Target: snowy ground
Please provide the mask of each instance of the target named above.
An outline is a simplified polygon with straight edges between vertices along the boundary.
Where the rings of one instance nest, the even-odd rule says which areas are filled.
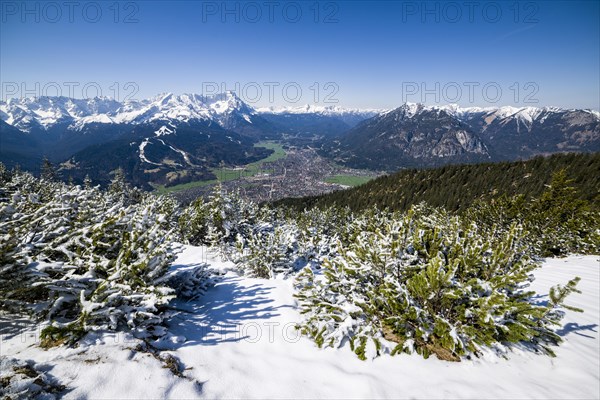
[[[565,341],[556,351],[557,357],[551,358],[527,352],[511,352],[508,360],[490,356],[472,361],[449,363],[432,358],[425,360],[417,355],[383,356],[371,361],[361,361],[348,349],[318,349],[312,341],[297,335],[293,325],[301,319],[295,307],[291,280],[266,280],[243,278],[229,270],[220,283],[197,301],[176,304],[184,311],[171,321],[172,338],[156,345],[180,359],[185,377],[176,377],[152,355],[135,351],[138,341],[124,334],[90,334],[78,348],[42,350],[35,346],[40,328],[29,326],[26,333],[21,332],[26,322],[0,320],[3,335],[0,342],[0,356],[35,361],[35,367],[50,379],[68,387],[67,398],[356,398],[600,398],[599,310],[600,300],[600,261],[598,256],[572,256],[564,259],[549,259],[537,273],[533,289],[545,295],[550,287],[580,275],[583,294],[573,294],[567,303],[586,310],[583,314],[568,312],[563,325],[558,331]],[[204,249],[187,247],[175,264],[184,265],[207,261]],[[226,271],[231,266],[208,257],[213,266]]]

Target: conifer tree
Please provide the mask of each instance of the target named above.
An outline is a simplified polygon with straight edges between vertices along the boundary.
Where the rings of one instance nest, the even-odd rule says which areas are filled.
[[[92,184],[92,181],[89,175],[90,174],[86,174],[84,180],[84,186],[86,189],[90,189]]]
[[[11,173],[1,161],[0,164],[0,185],[3,185],[7,183],[11,178]]]
[[[109,186],[109,193],[116,195],[122,196],[126,196],[129,186],[126,181],[125,174],[124,170],[120,167],[113,172],[113,177]]]
[[[47,159],[49,158],[44,157],[41,168],[41,179],[42,179],[49,182],[55,181],[57,177],[55,166]]]

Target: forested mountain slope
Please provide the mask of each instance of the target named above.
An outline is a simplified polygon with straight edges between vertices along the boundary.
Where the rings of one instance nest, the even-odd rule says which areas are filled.
[[[327,207],[332,205],[347,206],[354,210],[360,210],[374,205],[393,210],[405,210],[415,203],[426,202],[433,206],[442,206],[449,210],[464,210],[477,199],[489,200],[505,195],[523,194],[527,197],[538,197],[544,190],[554,172],[564,169],[582,199],[589,200],[594,208],[600,208],[600,152],[591,154],[559,154],[548,157],[539,157],[523,162],[507,162],[470,165],[452,165],[431,169],[408,169],[376,179],[358,187],[319,196],[280,200],[276,205],[288,206],[298,209],[317,207]]]

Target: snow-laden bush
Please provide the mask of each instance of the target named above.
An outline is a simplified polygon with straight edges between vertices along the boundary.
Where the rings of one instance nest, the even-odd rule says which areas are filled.
[[[328,208],[323,210],[314,208],[291,216],[290,223],[296,224],[298,235],[298,252],[301,258],[310,263],[315,267],[319,268],[323,261],[337,253],[337,247],[340,240],[345,240],[349,230],[352,226],[352,216],[347,208],[340,209]]]
[[[184,210],[179,218],[179,225],[182,237],[187,242],[194,245],[206,245],[217,247],[224,245],[234,245],[238,235],[248,235],[257,223],[268,218],[263,215],[265,211],[259,208],[255,203],[244,200],[236,193],[226,193],[221,187],[217,187],[207,199],[199,198]]]
[[[235,259],[236,264],[240,270],[251,276],[263,278],[271,278],[280,273],[287,274],[293,272],[294,268],[297,251],[297,233],[293,226],[286,224],[275,226],[266,223],[261,225],[256,226],[254,230],[245,236],[238,235],[236,245],[238,250]]]
[[[74,186],[37,179],[26,173],[17,173],[1,187],[5,198],[0,204],[0,303],[5,310],[16,312],[28,312],[37,318],[53,322],[43,333],[44,343],[48,344],[73,341],[90,329],[132,329],[143,335],[152,335],[167,315],[166,304],[179,293],[184,296],[195,292],[172,273],[165,279],[176,250],[172,245],[177,233],[175,213],[177,205],[171,198],[137,194],[136,201],[126,193],[113,190],[106,192],[96,188]],[[203,264],[184,274],[199,286],[208,275]]]
[[[217,282],[221,273],[210,268],[208,264],[193,264],[184,266],[176,265],[172,266],[166,274],[154,283],[164,285],[174,289],[176,297],[188,300],[193,300],[202,295]]]
[[[29,360],[25,361],[7,357],[0,358],[0,395],[4,399],[28,399],[32,398],[49,400],[62,397],[66,391],[66,387],[58,383],[55,378],[51,377],[48,373],[40,371],[33,362]]]
[[[561,340],[550,328],[560,320],[564,297],[575,289],[576,279],[563,288],[555,291],[548,306],[538,305],[531,300],[534,293],[527,291],[532,271],[539,266],[529,255],[524,233],[519,226],[512,226],[508,235],[492,233],[484,237],[475,225],[440,211],[419,206],[412,209],[405,215],[373,212],[357,217],[350,232],[349,241],[341,246],[339,255],[325,261],[322,274],[307,267],[297,278],[298,298],[301,312],[307,317],[300,327],[303,333],[311,337],[321,346],[340,346],[347,342],[361,359],[385,352],[416,352],[426,357],[434,353],[441,359],[458,361],[465,354],[478,354],[482,347],[499,348],[507,344],[526,342],[536,349],[552,354],[549,345],[556,344]]]
[[[335,249],[337,238],[349,219],[349,213],[340,213],[332,209],[324,212],[317,210],[308,211],[298,216],[285,216],[283,212],[265,207],[259,207],[254,203],[243,200],[237,193],[225,193],[218,187],[207,199],[198,199],[182,212],[179,223],[182,236],[188,243],[208,245],[212,251],[235,263],[239,270],[251,276],[266,278],[270,278],[280,274],[288,275],[294,272],[302,265],[309,263],[318,268],[323,258],[330,255]]]

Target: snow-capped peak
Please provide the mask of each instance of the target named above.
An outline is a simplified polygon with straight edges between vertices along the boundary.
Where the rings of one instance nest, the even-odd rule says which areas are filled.
[[[417,114],[423,111],[428,109],[425,105],[418,103],[413,103],[407,102],[400,106],[397,110],[401,112],[403,118],[411,118]]]
[[[225,114],[234,111],[249,113],[254,113],[254,110],[240,99],[235,93],[231,91],[227,91],[227,92],[220,94],[209,96],[204,97],[205,102],[214,113],[219,114]]]
[[[207,96],[188,94],[176,95],[172,93],[164,93],[145,100],[129,100],[122,103],[109,98],[76,99],[61,97],[12,98],[5,102],[0,102],[0,118],[9,124],[23,131],[29,131],[35,127],[43,129],[47,129],[57,124],[66,124],[70,130],[79,130],[91,123],[111,124],[116,123],[138,124],[159,121],[187,122],[194,120],[213,120],[221,125],[221,116],[238,113],[247,121],[255,111],[232,92]]]
[[[490,107],[462,107],[457,104],[440,105],[434,105],[430,106],[419,103],[411,103],[407,102],[393,111],[397,111],[403,113],[403,118],[410,118],[422,112],[431,111],[439,112],[443,111],[462,121],[466,121],[475,116],[480,115],[486,115],[486,121],[490,122],[496,119],[507,122],[513,120],[523,124],[529,129],[534,121],[543,122],[551,113],[570,112],[586,112],[600,120],[600,112],[592,110],[578,110],[574,109],[568,110],[556,107],[516,107],[512,106]]]
[[[232,91],[222,93],[206,96],[194,94],[182,94],[164,93],[145,100],[129,100],[121,102],[105,97],[98,97],[87,99],[76,99],[64,97],[51,97],[13,98],[0,102],[0,119],[23,131],[30,131],[35,128],[46,129],[58,124],[64,125],[73,130],[80,130],[89,124],[111,124],[115,123],[138,124],[152,122],[167,122],[178,123],[196,120],[210,120],[224,127],[231,115],[235,114],[248,123],[252,123],[252,116],[256,114],[311,114],[354,119],[359,118],[363,119],[397,110],[403,112],[403,118],[410,118],[425,111],[445,112],[464,122],[476,115],[488,114],[490,120],[516,120],[528,127],[536,120],[543,122],[549,113],[571,111],[584,111],[591,114],[593,118],[600,119],[600,112],[592,110],[565,110],[554,107],[462,107],[456,104],[428,106],[420,103],[406,103],[394,110],[345,108],[335,105],[321,105],[309,104],[291,107],[264,107],[256,110],[249,106]]]

